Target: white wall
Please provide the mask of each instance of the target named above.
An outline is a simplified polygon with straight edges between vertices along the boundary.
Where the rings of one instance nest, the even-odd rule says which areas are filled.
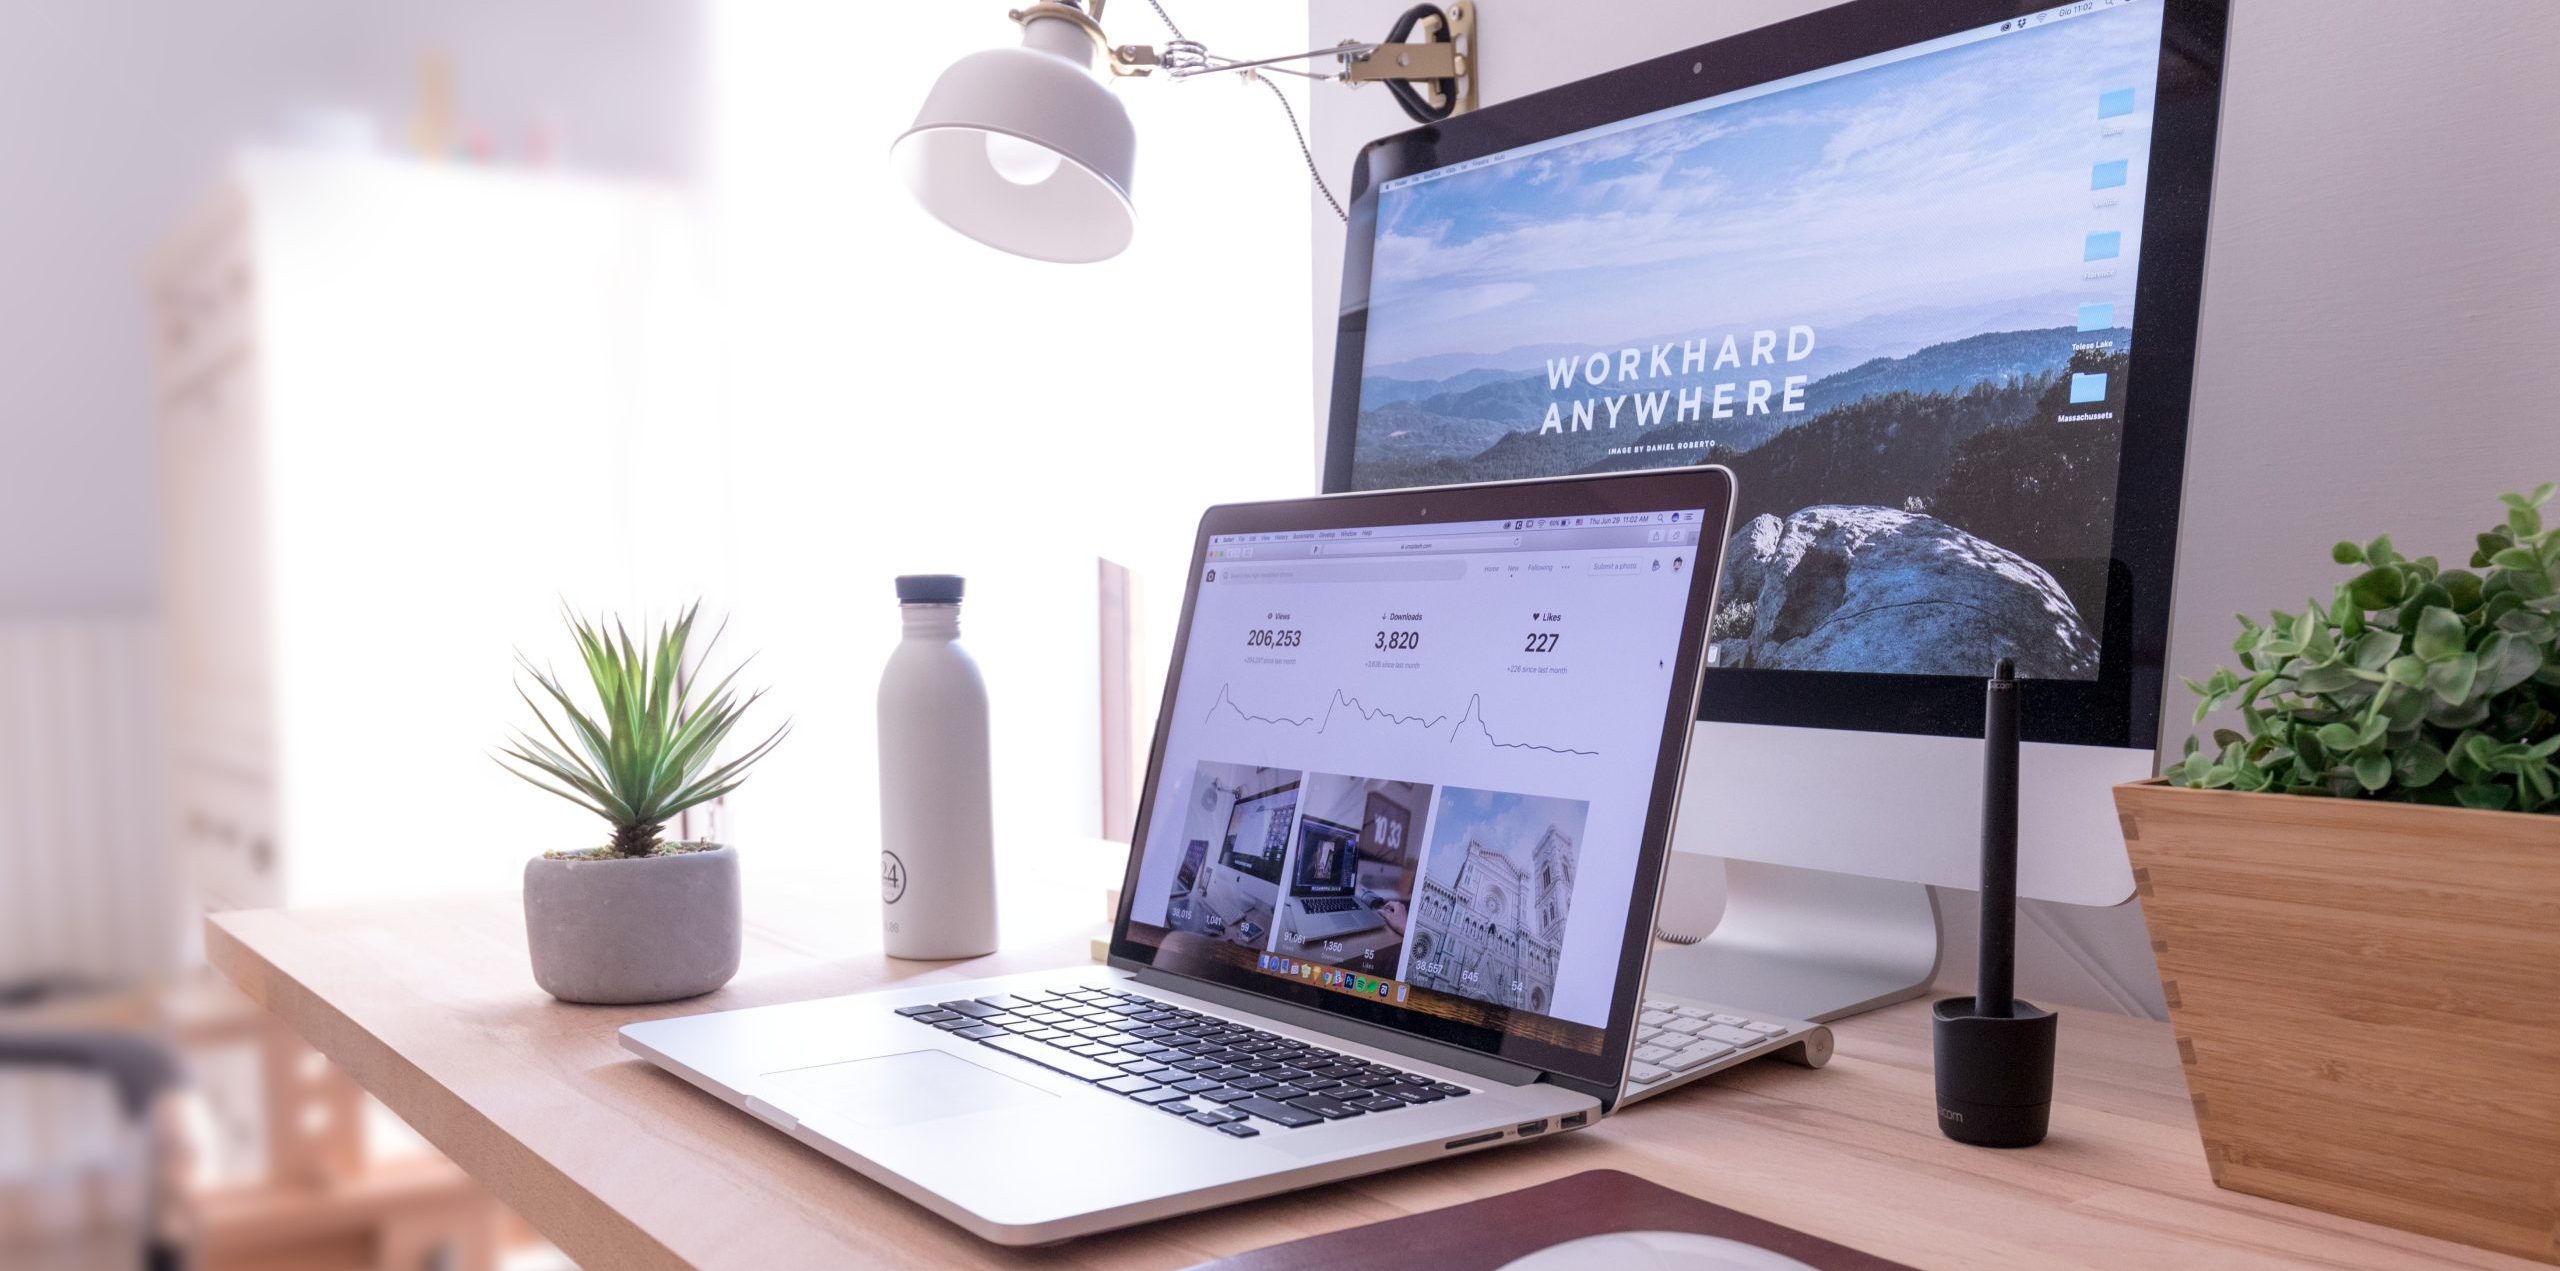
[[[2560,477],[2560,443],[2544,378],[2560,332],[2560,254],[2548,230],[2560,183],[2544,90],[2560,78],[2560,8],[2542,0],[2472,0],[2454,22],[2391,0],[2239,0],[2231,37],[2170,656],[2173,674],[2199,678],[2227,654],[2231,612],[2292,604],[2335,583],[2328,545],[2389,530],[2404,549],[2467,557],[2471,534],[2495,520],[2495,494]],[[1816,0],[1584,0],[1571,6],[1488,0],[1480,17],[1484,99],[1490,103],[1822,7]],[[2022,931],[2022,991],[2069,1003],[2161,1011],[2156,977],[2136,905],[2102,912],[2037,908]],[[1322,93],[1313,107],[1313,142],[1329,176],[1344,185],[1359,144],[1407,125],[1381,91]],[[1341,228],[1327,213],[1318,220],[1313,277],[1320,437],[1338,292]],[[1314,0],[1310,45],[1380,34],[1402,6],[1397,0]],[[1949,965],[1970,968],[1972,896],[1952,893],[1945,901]],[[2188,698],[2171,694],[2169,745],[2183,741]]]
[[[1148,594],[1142,693],[1157,687],[1199,515],[1209,502],[1304,492],[1298,446],[1311,408],[1305,387],[1307,228],[1297,147],[1267,89],[1224,79],[1117,82],[1137,130],[1137,239],[1123,256],[1095,265],[1059,266],[1003,255],[930,220],[897,181],[887,155],[941,70],[968,52],[1021,40],[1002,4],[851,5],[832,0],[731,0],[714,12],[710,187],[724,280],[739,561],[736,648],[763,652],[756,672],[797,727],[736,800],[738,841],[760,859],[852,863],[877,829],[874,692],[898,628],[892,575],[956,571],[970,578],[961,635],[990,682],[1000,844],[1031,846],[1094,833],[1099,817],[1095,556],[1130,565]],[[1220,48],[1275,49],[1299,37],[1295,10],[1171,6],[1190,34]],[[1155,15],[1136,3],[1109,8],[1115,41],[1162,43]]]
[[[349,106],[375,114],[392,141],[408,117],[420,56],[439,50],[451,57],[457,108],[514,150],[537,123],[549,123],[569,164],[602,171],[681,177],[693,168],[701,0],[568,0],[534,5],[501,0],[227,0],[217,5],[147,0],[0,0],[0,530],[0,614],[147,613],[154,609],[159,546],[149,351],[142,284],[145,253],[214,175],[220,155],[239,141],[276,139],[299,107]]]

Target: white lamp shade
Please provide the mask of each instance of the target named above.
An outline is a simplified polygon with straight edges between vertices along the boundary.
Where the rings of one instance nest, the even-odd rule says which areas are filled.
[[[893,145],[893,159],[909,189],[930,214],[972,239],[1018,255],[1059,263],[1084,263],[1111,258],[1126,248],[1135,233],[1131,191],[1137,135],[1121,102],[1078,58],[1093,47],[1086,33],[1063,22],[1036,20],[1025,27],[1025,47],[990,49],[962,57],[936,81],[911,128]]]

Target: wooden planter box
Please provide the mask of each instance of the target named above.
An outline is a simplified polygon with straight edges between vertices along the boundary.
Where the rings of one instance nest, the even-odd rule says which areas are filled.
[[[2219,1186],[2560,1264],[2560,817],[2306,797],[2177,789],[2156,781],[2117,787],[2117,801],[2213,1179]]]

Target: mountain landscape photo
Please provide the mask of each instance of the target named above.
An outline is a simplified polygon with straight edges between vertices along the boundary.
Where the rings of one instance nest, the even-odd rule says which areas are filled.
[[[1500,161],[1381,186],[1350,472],[1355,489],[1477,482],[1715,462],[1736,473],[1737,502],[1713,636],[1717,666],[1969,675],[2005,653],[2033,678],[2097,676],[2130,356],[2157,6],[2140,5],[2001,38],[1963,41],[1856,73],[1791,82],[1521,149]]]

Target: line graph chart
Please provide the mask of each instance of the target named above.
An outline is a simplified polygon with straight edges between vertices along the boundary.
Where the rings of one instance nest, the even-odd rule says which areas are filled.
[[[1334,689],[1322,713],[1302,716],[1261,714],[1236,701],[1231,686],[1223,683],[1203,722],[1217,722],[1223,715],[1247,724],[1308,730],[1321,736],[1340,723],[1380,724],[1425,735],[1445,735],[1451,745],[1472,736],[1497,749],[1532,751],[1563,756],[1598,757],[1599,751],[1523,740],[1507,740],[1497,734],[1484,712],[1482,694],[1471,694],[1462,710],[1454,714],[1408,714],[1372,705],[1340,688]]]

